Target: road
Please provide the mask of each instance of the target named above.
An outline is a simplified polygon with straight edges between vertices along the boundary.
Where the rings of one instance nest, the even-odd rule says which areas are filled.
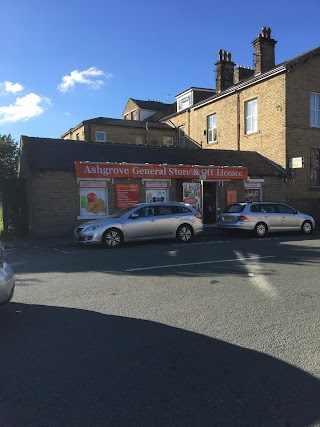
[[[14,301],[0,311],[1,350],[0,355],[0,425],[13,426],[107,425],[112,426],[299,426],[320,425],[320,348],[319,341],[320,319],[319,263],[320,259],[320,234],[308,236],[296,234],[276,236],[259,239],[248,236],[220,236],[198,239],[191,244],[179,244],[172,241],[127,245],[114,250],[76,246],[65,240],[11,248],[6,254],[15,271],[17,284]]]

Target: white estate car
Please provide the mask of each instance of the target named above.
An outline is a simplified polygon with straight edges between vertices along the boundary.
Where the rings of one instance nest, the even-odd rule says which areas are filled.
[[[74,238],[75,242],[90,245],[97,244],[101,244],[108,248],[114,248],[121,245],[124,242],[145,240],[174,238],[181,242],[187,242],[191,240],[193,236],[201,234],[203,230],[203,224],[201,214],[191,206],[180,202],[156,202],[154,203],[143,203],[123,209],[104,219],[96,220],[87,222],[80,225],[74,230]]]
[[[276,202],[256,202],[248,203],[244,202],[242,203],[234,203],[228,206],[224,212],[220,214],[218,222],[218,227],[225,231],[250,231],[254,232],[256,236],[261,237],[265,236],[269,232],[278,232],[299,231],[305,234],[311,233],[315,228],[315,222],[314,218],[287,205]]]
[[[0,240],[0,305],[8,302],[12,299],[14,291],[14,274],[9,264],[4,261],[4,249],[3,245]]]

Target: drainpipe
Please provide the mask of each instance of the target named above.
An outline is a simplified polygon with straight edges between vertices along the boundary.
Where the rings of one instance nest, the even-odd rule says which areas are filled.
[[[240,151],[240,117],[240,94],[237,90],[236,94],[237,92],[237,150]]]

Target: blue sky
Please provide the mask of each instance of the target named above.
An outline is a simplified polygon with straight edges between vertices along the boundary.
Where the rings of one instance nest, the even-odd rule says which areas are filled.
[[[238,65],[253,67],[253,47],[251,43],[264,25],[272,29],[271,37],[277,40],[276,51],[276,64],[280,63],[313,48],[320,46],[320,0],[296,1],[278,0],[241,2],[232,0],[223,3],[212,0],[164,0],[157,3],[144,0],[135,1],[93,0],[86,2],[82,0],[58,0],[47,2],[40,0],[13,0],[2,3],[0,59],[0,134],[11,134],[17,142],[22,135],[56,138],[84,120],[102,116],[106,117],[119,118],[129,98],[159,100],[163,102],[175,102],[175,95],[192,86],[207,88],[215,88],[214,64],[218,58],[219,48],[231,52],[233,61]]]

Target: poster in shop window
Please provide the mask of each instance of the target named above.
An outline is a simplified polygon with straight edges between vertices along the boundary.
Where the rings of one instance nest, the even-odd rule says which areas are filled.
[[[146,199],[147,203],[160,202],[167,202],[167,189],[152,189],[148,188],[147,190],[146,188]]]
[[[80,217],[99,217],[107,215],[107,196],[106,198],[107,193],[105,188],[80,188]]]
[[[187,183],[183,183],[183,202],[189,204],[194,207],[194,208],[200,212],[201,208],[201,188],[200,183],[193,183],[185,182]]]
[[[227,207],[229,205],[237,202],[237,191],[235,190],[227,190],[226,195],[226,203]]]
[[[116,184],[116,209],[119,210],[128,207],[133,206],[138,203],[139,203],[139,185],[137,184]]]

